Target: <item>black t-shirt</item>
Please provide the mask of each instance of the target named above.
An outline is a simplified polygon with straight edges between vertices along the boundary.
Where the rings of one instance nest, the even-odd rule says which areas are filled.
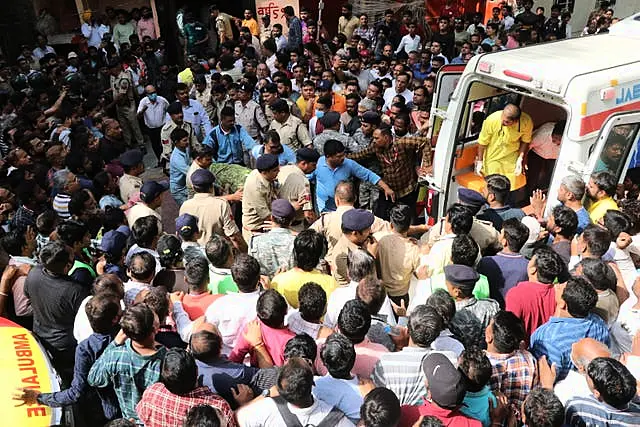
[[[455,55],[455,38],[454,33],[450,32],[446,34],[435,33],[432,37],[432,42],[439,42],[441,46],[441,50],[443,55],[447,57],[450,61]]]

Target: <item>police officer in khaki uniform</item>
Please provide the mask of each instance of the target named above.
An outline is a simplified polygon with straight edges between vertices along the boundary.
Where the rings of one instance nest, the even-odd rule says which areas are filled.
[[[255,88],[251,85],[245,83],[240,86],[239,91],[239,100],[235,102],[235,119],[236,123],[244,127],[251,138],[258,142],[262,141],[269,125],[264,113],[258,103],[251,99]]]
[[[121,200],[123,200],[127,204],[132,196],[139,192],[143,184],[143,180],[139,176],[146,170],[143,161],[143,153],[137,149],[127,151],[120,156],[120,162],[123,167],[125,173],[118,181]]]
[[[170,104],[167,109],[167,112],[170,118],[163,126],[161,132],[161,139],[163,151],[162,156],[163,161],[166,162],[169,160],[173,147],[170,136],[173,131],[178,128],[183,129],[189,134],[190,147],[198,143],[197,136],[196,136],[191,123],[184,121],[183,109],[181,103],[176,101]]]
[[[256,160],[256,169],[252,170],[245,180],[242,204],[242,221],[243,229],[242,233],[246,241],[250,243],[251,237],[255,234],[262,233],[264,228],[264,223],[271,217],[271,205],[272,201],[278,198],[278,187],[277,178],[279,171],[279,165],[278,156],[271,154],[264,154]]]
[[[182,204],[179,215],[188,214],[198,217],[198,227],[201,233],[198,243],[203,247],[208,242],[213,234],[218,234],[222,236],[226,236],[231,241],[235,248],[241,252],[247,252],[247,246],[238,228],[233,219],[231,212],[231,208],[228,202],[222,198],[216,196],[214,192],[214,183],[215,179],[213,175],[209,170],[200,168],[193,172],[191,176],[191,180],[195,193],[193,197]]]
[[[474,217],[472,226],[469,234],[478,245],[483,256],[492,255],[502,250],[499,240],[499,233],[490,222],[480,220]],[[473,190],[462,187],[458,189],[458,202],[469,208],[470,214],[475,216],[487,202],[485,198],[479,193]],[[426,233],[421,238],[422,243],[426,243],[431,247],[444,233],[444,219],[441,219]]]
[[[320,156],[318,152],[309,148],[302,148],[296,151],[296,164],[281,166],[278,176],[278,181],[280,185],[280,189],[279,194],[281,198],[288,200],[292,204],[298,202],[304,201],[300,209],[296,211],[295,216],[291,223],[290,228],[296,231],[302,231],[305,227],[305,219],[311,224],[316,218],[311,197],[311,190],[309,181],[306,176],[312,173],[316,168],[317,162]]]

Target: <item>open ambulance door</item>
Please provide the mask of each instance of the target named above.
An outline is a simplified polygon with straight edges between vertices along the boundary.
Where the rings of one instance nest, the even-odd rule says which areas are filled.
[[[458,95],[456,89],[466,65],[444,65],[438,73],[436,79],[436,87],[433,97],[430,119],[431,123],[429,135],[434,152],[433,163],[433,174],[424,178],[428,184],[428,191],[426,195],[427,215],[437,221],[446,204],[446,192],[452,162],[448,161],[452,158],[454,152],[455,138],[457,126],[454,119],[458,105],[455,101]]]
[[[585,182],[589,181],[591,174],[603,171],[608,171],[614,174],[618,183],[623,183],[628,169],[640,167],[640,154],[637,149],[640,141],[640,111],[633,111],[613,114],[605,121],[593,146],[586,166],[583,171],[574,170],[574,172],[580,173]],[[634,184],[640,185],[640,181]]]

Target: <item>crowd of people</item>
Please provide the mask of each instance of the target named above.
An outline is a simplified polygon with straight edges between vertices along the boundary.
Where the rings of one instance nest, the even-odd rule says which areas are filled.
[[[287,30],[264,15],[260,26],[250,9],[239,19],[211,6],[205,24],[186,8],[179,9],[176,22],[185,65],[168,64],[150,8],[82,14],[82,42],[64,57],[48,44],[44,22],[35,47],[25,47],[15,66],[0,62],[0,266],[0,314],[34,333],[60,378],[61,391],[46,394],[33,387],[15,390],[16,404],[66,409],[78,426],[450,426],[628,426],[640,424],[640,407],[636,406],[640,375],[640,206],[637,168],[630,170],[622,186],[605,160],[588,181],[568,173],[559,188],[557,206],[547,207],[544,191],[550,182],[538,179],[534,188],[519,185],[533,156],[542,164],[559,144],[565,123],[551,124],[537,134],[529,116],[511,103],[480,122],[475,172],[485,180],[482,192],[460,187],[457,199],[433,225],[419,216],[420,178],[432,172],[433,155],[428,123],[437,72],[446,63],[466,64],[473,55],[573,36],[569,13],[552,6],[550,18],[532,11],[533,1],[526,0],[517,14],[508,3],[496,8],[485,23],[481,14],[462,15],[452,0],[442,7],[436,30],[413,20],[411,11],[389,12],[376,24],[346,3],[335,29],[285,6]],[[583,34],[606,33],[614,14],[605,1],[590,17]]]

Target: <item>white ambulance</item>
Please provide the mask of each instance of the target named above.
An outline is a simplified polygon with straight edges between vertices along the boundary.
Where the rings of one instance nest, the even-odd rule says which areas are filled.
[[[565,40],[476,56],[466,65],[449,65],[440,70],[431,112],[432,128],[432,140],[435,144],[433,175],[425,178],[432,191],[430,216],[437,218],[442,217],[448,206],[457,200],[457,189],[461,186],[480,191],[484,185],[483,178],[473,173],[478,136],[484,118],[493,112],[501,110],[508,103],[516,104],[533,119],[535,129],[547,122],[566,121],[558,159],[555,164],[548,192],[547,210],[557,204],[556,194],[562,178],[569,174],[578,174],[587,181],[590,174],[606,160],[607,167],[622,182],[628,168],[640,166],[640,154],[637,150],[640,124],[640,13],[611,26],[610,33]],[[611,134],[615,134],[617,155],[608,156]],[[620,148],[620,134],[624,137],[624,147]],[[531,169],[527,173],[530,177],[537,172]]]

